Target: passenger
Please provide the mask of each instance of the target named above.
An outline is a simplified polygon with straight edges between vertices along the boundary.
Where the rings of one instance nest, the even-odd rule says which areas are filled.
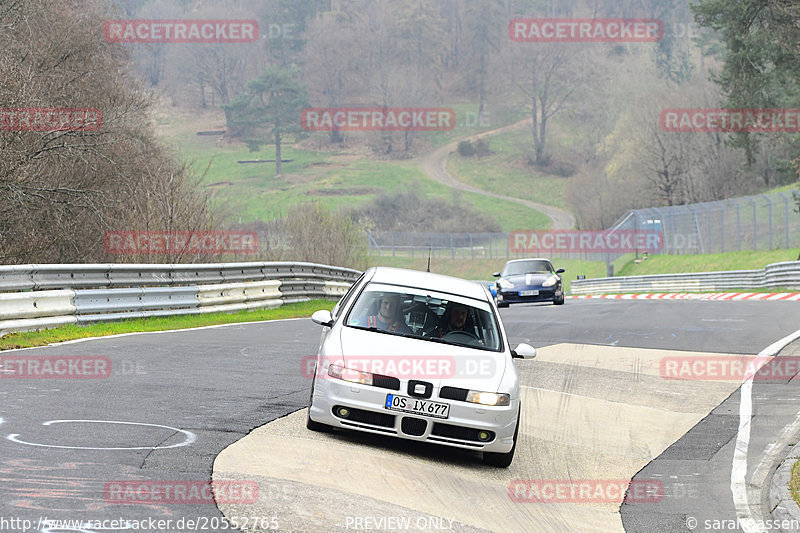
[[[355,324],[372,328],[372,327],[389,332],[408,333],[412,332],[405,322],[401,312],[402,299],[400,294],[388,293],[381,296],[377,314],[369,314],[356,321]]]

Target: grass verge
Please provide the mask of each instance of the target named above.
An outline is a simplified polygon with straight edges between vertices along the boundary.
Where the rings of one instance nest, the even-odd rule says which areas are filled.
[[[278,308],[236,312],[232,313],[212,313],[206,314],[148,318],[99,323],[86,326],[68,325],[42,331],[13,333],[0,338],[0,351],[21,348],[33,347],[82,338],[97,337],[127,333],[172,330],[242,322],[251,322],[303,317],[309,316],[315,311],[322,309],[332,309],[336,302],[331,300],[313,300],[311,301],[284,305]]]
[[[794,463],[791,472],[791,476],[789,486],[791,494],[795,502],[800,506],[800,459]]]
[[[762,269],[768,264],[786,261],[794,261],[797,257],[797,248],[766,251],[750,251],[730,252],[714,254],[686,255],[652,255],[646,260],[639,263],[629,262],[618,271],[616,275],[623,276],[695,272],[701,272]]]

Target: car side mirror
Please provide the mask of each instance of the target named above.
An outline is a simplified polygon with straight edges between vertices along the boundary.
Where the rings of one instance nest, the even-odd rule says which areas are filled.
[[[522,359],[529,358],[535,358],[536,354],[536,349],[528,344],[522,343],[515,348],[511,352],[513,358],[518,358]]]
[[[311,318],[314,323],[327,327],[331,327],[333,325],[333,321],[331,313],[329,310],[318,310],[312,314]]]
[[[499,272],[495,272],[491,275],[493,275],[493,277],[500,277],[501,273]]]
[[[560,274],[565,272],[565,269],[561,268],[560,268],[556,270],[556,274]]]

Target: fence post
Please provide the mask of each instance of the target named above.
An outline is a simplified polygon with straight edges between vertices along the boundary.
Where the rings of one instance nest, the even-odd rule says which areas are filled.
[[[474,261],[475,256],[473,242],[472,234],[470,232],[469,237],[470,247],[471,253],[471,257]]]
[[[785,207],[785,246],[788,250],[789,246],[789,227],[790,223],[789,214],[789,203],[788,198],[784,196],[782,192],[778,192],[779,196],[783,199]]]
[[[769,239],[769,251],[773,250],[773,202],[765,195],[761,195],[767,200],[768,212]]]
[[[736,207],[736,214],[737,236],[737,250],[741,252],[741,240],[742,242],[741,233],[740,208],[740,203],[734,200]]]

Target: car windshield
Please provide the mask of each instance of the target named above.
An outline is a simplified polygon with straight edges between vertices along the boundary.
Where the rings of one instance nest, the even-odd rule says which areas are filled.
[[[497,320],[488,302],[422,289],[374,283],[369,283],[353,305],[344,324],[350,327],[368,329],[390,334],[422,339],[428,341],[469,347],[483,350],[500,351],[502,347]]]
[[[506,264],[502,274],[504,276],[532,273],[553,273],[553,268],[549,261],[543,260],[530,260],[528,261],[517,261]]]

